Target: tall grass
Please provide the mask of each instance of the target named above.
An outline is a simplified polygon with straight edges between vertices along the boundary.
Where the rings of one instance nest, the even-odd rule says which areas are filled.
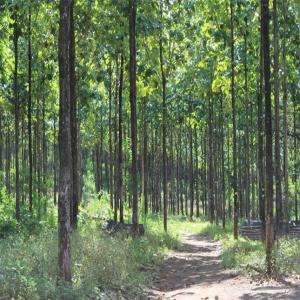
[[[130,299],[137,299],[142,293],[144,286],[148,284],[151,279],[152,270],[162,261],[164,253],[169,249],[178,247],[179,241],[179,232],[170,230],[170,234],[164,233],[159,217],[147,217],[145,236],[138,239],[128,238],[118,234],[114,235],[107,234],[102,228],[102,222],[109,217],[109,212],[100,207],[98,200],[86,206],[81,212],[78,230],[74,231],[71,238],[72,260],[72,270],[73,276],[71,285],[62,284],[57,281],[58,266],[57,262],[58,246],[56,226],[45,226],[32,234],[27,230],[20,229],[0,240],[0,299],[88,299],[117,299],[123,297]]]

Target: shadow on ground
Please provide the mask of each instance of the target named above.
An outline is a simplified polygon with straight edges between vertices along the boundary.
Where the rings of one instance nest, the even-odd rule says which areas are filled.
[[[257,283],[251,282],[249,278],[239,275],[234,270],[224,270],[221,265],[221,257],[220,244],[206,236],[186,234],[183,243],[179,249],[169,254],[155,276],[152,285],[151,289],[148,293],[148,299],[174,299],[179,300],[184,299],[188,300],[197,299],[224,299],[232,300],[239,299],[243,300],[258,299],[273,299],[300,300],[300,289],[298,284],[292,286],[286,282],[277,283],[261,286]]]

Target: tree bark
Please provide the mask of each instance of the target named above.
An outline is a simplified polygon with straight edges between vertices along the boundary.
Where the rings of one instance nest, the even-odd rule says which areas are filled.
[[[273,271],[272,252],[274,235],[273,232],[273,175],[272,152],[272,122],[271,99],[270,72],[270,54],[269,31],[269,0],[262,0],[261,4],[262,6],[262,13],[261,20],[263,43],[264,70],[265,90],[264,88],[265,96],[265,121],[266,143],[266,189],[267,211],[266,234],[266,254],[267,272],[269,276],[272,275]]]
[[[109,75],[110,79],[109,88],[109,187],[110,201],[110,205],[113,210],[113,207],[113,162],[113,158],[112,139],[112,68],[111,63],[110,61],[109,68]]]
[[[289,221],[289,186],[288,179],[289,175],[288,170],[288,145],[287,134],[288,130],[287,115],[287,77],[286,54],[286,39],[287,5],[286,0],[283,0],[282,4],[283,4],[283,29],[282,52],[283,74],[282,89],[283,87],[283,128],[284,132],[283,139],[283,147],[284,153],[283,157],[284,159],[283,163],[284,169],[284,179],[285,185],[284,183],[285,213],[285,222],[288,223]]]
[[[235,96],[235,73],[234,50],[234,19],[233,4],[233,0],[230,1],[230,6],[231,40],[231,89],[232,111],[232,141],[233,153],[232,151],[233,159],[233,176],[232,181],[234,196],[234,238],[237,239],[238,237],[238,211],[237,178],[237,164],[236,141],[236,106],[235,101],[236,103]]]
[[[75,40],[74,17],[74,12],[75,0],[72,0],[70,8],[70,26],[69,47],[70,81],[70,112],[71,140],[72,162],[73,177],[72,192],[72,197],[70,205],[70,210],[71,226],[76,228],[77,224],[77,219],[79,204],[80,186],[79,163],[78,136],[77,107],[76,84],[75,61]]]
[[[72,0],[60,0],[60,15],[59,38],[59,78],[60,94],[59,145],[60,170],[59,181],[59,204],[58,209],[59,217],[59,256],[58,260],[59,268],[59,276],[62,281],[71,281],[71,263],[70,240],[70,205],[73,192],[72,187],[72,177],[73,173],[72,166],[71,138],[70,109],[70,80],[69,57],[70,23],[70,10]]]
[[[278,85],[279,80],[278,78],[279,72],[278,35],[278,30],[277,7],[277,0],[273,0],[273,6],[274,40],[274,89],[275,111],[275,159],[274,157],[275,165],[275,173],[276,195],[276,219],[278,228],[282,222],[282,199],[281,178],[280,145],[280,126],[279,103],[279,83]]]
[[[130,98],[131,120],[131,134],[132,166],[132,183],[131,181],[132,189],[132,209],[133,207],[132,216],[134,236],[138,234],[138,206],[137,183],[137,129],[136,106],[136,5],[136,0],[129,0],[129,37],[130,59],[129,66],[130,88]]]
[[[264,141],[263,118],[264,120],[263,113],[263,69],[264,71],[263,64],[263,40],[262,27],[261,25],[260,33],[261,37],[260,54],[260,69],[259,80],[258,103],[258,165],[259,187],[259,213],[260,219],[263,224],[263,231],[262,236],[264,239],[265,231],[265,183],[264,160]]]
[[[123,116],[122,105],[122,101],[123,83],[124,63],[123,54],[121,54],[120,76],[119,83],[119,97],[118,112],[119,116],[118,133],[119,131],[118,138],[118,164],[117,171],[118,169],[117,188],[117,198],[119,202],[120,208],[120,222],[122,223],[124,222],[123,209],[123,196],[122,198],[123,190],[123,171],[122,173],[123,166],[122,168],[123,160],[123,148],[122,144],[123,140],[122,133],[122,125],[123,121],[122,114]]]
[[[163,213],[164,217],[164,229],[166,233],[167,231],[167,216],[168,212],[167,197],[167,167],[166,163],[167,158],[166,149],[166,120],[167,116],[166,97],[166,80],[164,68],[163,45],[163,40],[162,42],[163,36],[163,1],[161,0],[160,3],[160,11],[161,29],[159,43],[160,59],[161,77],[162,81],[163,103],[162,137],[163,163],[163,199],[164,209]]]
[[[31,100],[32,92],[32,60],[31,39],[31,4],[30,2],[29,10],[28,31],[28,143],[29,175],[29,211],[32,212],[33,198],[33,165],[32,144],[32,98]]]
[[[18,72],[18,48],[19,30],[18,26],[17,7],[15,7],[13,16],[14,20],[14,34],[13,38],[14,42],[14,60],[15,64],[14,69],[14,90],[15,112],[15,193],[16,191],[15,200],[15,208],[16,218],[19,222],[20,218],[20,191],[19,158],[19,108],[20,110],[19,103],[19,95]]]
[[[190,185],[190,218],[192,221],[193,217],[194,201],[194,179],[193,160],[193,130],[191,126],[190,125],[189,132],[189,144],[190,164],[189,172],[190,178],[189,177]]]

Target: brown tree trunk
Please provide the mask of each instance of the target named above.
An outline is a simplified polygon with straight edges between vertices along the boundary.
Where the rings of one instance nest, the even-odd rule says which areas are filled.
[[[43,182],[43,188],[42,188],[44,197],[45,196],[47,196],[47,186],[46,182],[47,174],[47,168],[48,164],[47,159],[47,148],[46,129],[46,114],[45,101],[45,97],[43,94],[42,99],[42,149],[43,157],[42,161],[43,165],[42,164]],[[45,203],[45,210],[46,208],[46,201]]]
[[[285,221],[288,225],[289,219],[289,188],[288,179],[289,175],[288,170],[288,143],[287,134],[288,130],[287,115],[287,78],[286,55],[286,29],[287,15],[286,17],[287,11],[287,1],[283,0],[282,5],[283,3],[283,18],[284,16],[283,25],[283,30],[282,51],[283,73],[283,79],[282,83],[283,91],[283,128],[284,132],[283,139],[283,147],[284,153],[283,157],[284,159],[283,163],[284,171],[284,179],[285,185],[284,183],[285,213]]]
[[[136,0],[129,0],[129,37],[130,59],[129,65],[130,85],[130,98],[131,120],[131,130],[132,170],[132,182],[131,180],[132,188],[132,206],[133,210],[132,214],[133,228],[134,234],[137,235],[138,233],[138,206],[137,183],[137,129],[136,106]]]
[[[295,204],[295,219],[297,222],[298,218],[298,183],[297,166],[297,155],[298,151],[297,142],[296,130],[297,126],[296,118],[297,114],[296,115],[297,98],[297,94],[296,89],[294,89],[293,114],[293,121],[294,141],[294,179],[293,177],[294,182],[294,186],[295,192],[294,190]]]
[[[162,139],[163,161],[163,189],[164,219],[164,229],[166,233],[167,231],[167,216],[168,212],[167,199],[167,167],[166,162],[167,158],[166,149],[166,120],[167,116],[166,97],[166,80],[164,68],[163,45],[163,10],[163,1],[161,0],[160,3],[160,11],[161,29],[159,42],[160,56],[161,77],[162,81],[163,102],[163,106],[162,135]]]
[[[69,57],[70,23],[70,10],[72,0],[60,0],[60,15],[59,38],[59,74],[60,94],[59,145],[60,172],[59,183],[59,203],[58,207],[59,229],[59,256],[58,260],[59,268],[59,276],[61,280],[67,281],[71,281],[71,263],[70,240],[70,205],[73,192],[72,187],[72,177],[73,173],[72,166],[71,136],[70,109],[70,80]]]
[[[209,208],[209,220],[212,224],[215,220],[215,215],[214,194],[214,169],[213,150],[214,152],[213,145],[213,102],[212,97],[210,94],[209,102],[209,106],[208,125],[208,171],[207,169],[208,175],[207,177],[208,181],[208,198],[209,204],[208,202]]]
[[[96,193],[99,199],[100,197],[100,145],[101,141],[99,140],[96,145],[95,148],[95,182]]]
[[[233,159],[233,172],[232,183],[234,195],[234,238],[237,239],[238,237],[238,197],[237,192],[238,194],[237,187],[237,164],[236,141],[236,106],[235,101],[236,103],[235,96],[235,72],[234,49],[234,19],[233,4],[233,0],[231,0],[230,3],[231,35],[231,89],[232,111],[232,141],[233,153],[232,151]]]
[[[75,60],[75,41],[74,18],[74,12],[75,0],[72,0],[70,10],[70,22],[69,51],[70,85],[70,112],[71,140],[72,162],[73,178],[72,193],[72,197],[70,205],[70,218],[72,227],[77,227],[77,219],[79,204],[80,196],[80,183],[79,164],[78,135],[77,108],[76,85]]]
[[[32,212],[33,198],[33,164],[32,143],[32,98],[31,100],[32,92],[32,61],[31,40],[31,6],[29,6],[29,10],[28,31],[28,143],[29,175],[29,211]]]
[[[193,130],[191,126],[189,129],[189,141],[190,163],[189,172],[190,190],[190,218],[192,221],[193,217],[194,201],[194,180],[193,161]]]
[[[198,143],[198,139],[197,130],[195,127],[195,132],[194,136],[195,136],[194,142],[195,152],[195,162],[196,168],[194,178],[195,176],[195,180],[196,198],[196,217],[199,218],[200,218],[200,204],[199,185],[199,158]]]
[[[19,33],[17,13],[17,8],[15,8],[14,14],[13,19],[14,17],[14,38],[13,36],[14,44],[14,60],[15,64],[14,69],[14,90],[15,112],[15,194],[16,192],[15,199],[15,208],[16,218],[19,222],[20,218],[20,191],[19,158],[19,108],[20,110],[19,103],[19,94],[18,89],[19,91],[18,80],[18,43]]]
[[[275,159],[274,157],[275,165],[275,173],[276,195],[276,221],[278,228],[282,222],[282,199],[281,178],[280,145],[280,126],[279,103],[279,87],[278,80],[279,72],[278,35],[278,30],[277,7],[277,0],[273,0],[273,12],[274,34],[274,89],[275,111]]]
[[[263,42],[262,27],[260,30],[261,37],[260,56],[260,69],[259,80],[258,103],[258,169],[259,183],[258,181],[259,187],[259,213],[260,219],[263,224],[263,233],[262,235],[264,239],[265,231],[265,183],[264,160],[264,141],[263,118],[263,63]]]
[[[110,62],[109,67],[109,75],[110,79],[109,88],[109,185],[110,201],[110,205],[112,209],[114,205],[113,204],[113,158],[112,139],[112,67]]]
[[[273,271],[272,252],[274,235],[273,232],[273,175],[272,152],[272,122],[271,99],[270,72],[270,55],[269,32],[269,0],[262,0],[262,13],[261,20],[263,43],[264,70],[265,90],[265,120],[266,142],[266,190],[267,210],[266,233],[266,254],[267,272],[269,276],[272,275]]]
[[[146,216],[148,213],[148,163],[148,142],[147,121],[147,100],[145,96],[143,103],[143,110],[142,108],[143,114],[143,135],[142,142],[143,140],[142,149],[142,192],[144,200],[144,212]]]
[[[122,141],[123,143],[122,130],[123,119],[122,117],[123,113],[122,108],[123,103],[122,105],[123,98],[122,100],[123,83],[124,63],[123,54],[121,54],[120,76],[119,83],[119,99],[118,112],[119,116],[118,133],[119,131],[118,138],[118,164],[117,171],[118,169],[117,186],[117,197],[120,207],[120,222],[122,223],[124,222],[123,201],[123,196],[122,198],[123,190],[123,171],[122,173],[123,168],[122,163],[123,165],[123,150]]]

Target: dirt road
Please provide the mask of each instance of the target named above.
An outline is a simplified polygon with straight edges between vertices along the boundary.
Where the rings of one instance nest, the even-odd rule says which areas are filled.
[[[148,299],[155,300],[169,299],[178,300],[212,300],[259,299],[286,299],[284,300],[300,299],[300,282],[295,284],[272,282],[266,282],[262,283],[242,275],[238,275],[235,271],[224,270],[221,265],[221,248],[220,243],[203,236],[199,236],[190,234],[186,234],[182,245],[179,250],[171,252],[166,258],[155,277],[150,292],[149,290]]]

